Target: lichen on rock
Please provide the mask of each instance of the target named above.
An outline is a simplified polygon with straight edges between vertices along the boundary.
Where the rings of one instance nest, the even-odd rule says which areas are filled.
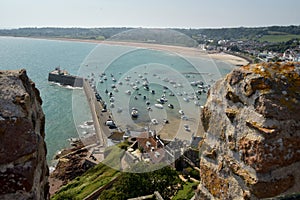
[[[300,165],[300,79],[299,71],[300,63],[262,63],[244,66],[235,69],[223,79],[217,82],[211,89],[205,106],[201,115],[201,119],[206,132],[204,140],[201,144],[201,150],[200,173],[201,181],[198,192],[198,197],[212,199],[257,199],[277,196],[300,191],[300,177],[299,173]]]
[[[40,97],[39,92],[35,87],[34,83],[27,77],[25,70],[16,70],[12,71],[0,71],[0,199],[49,199],[48,190],[49,190],[48,181],[48,167],[46,161],[46,146],[44,141],[45,131],[45,117],[41,107],[42,101]]]

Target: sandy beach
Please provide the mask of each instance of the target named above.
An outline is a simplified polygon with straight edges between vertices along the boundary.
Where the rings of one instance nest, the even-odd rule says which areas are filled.
[[[127,46],[157,50],[162,51],[166,51],[178,54],[184,57],[186,56],[189,57],[201,57],[219,60],[229,63],[236,66],[241,66],[246,65],[249,63],[246,59],[236,56],[221,52],[219,53],[212,53],[202,50],[198,48],[187,47],[177,46],[165,45],[149,43],[128,42],[118,41],[105,40],[103,41],[97,40],[81,39],[59,38],[33,38],[36,39],[57,40],[66,41],[83,42],[99,44],[107,44],[112,45]]]
[[[249,63],[246,59],[236,56],[224,53],[209,53],[205,51],[198,48],[186,47],[177,46],[165,45],[156,44],[144,43],[126,42],[112,41],[106,40],[108,41],[98,42],[100,43],[114,45],[118,45],[131,46],[135,47],[151,49],[163,51],[168,51],[174,53],[176,53],[182,56],[195,57],[201,57],[215,59],[232,64],[233,65],[239,66],[246,65]]]

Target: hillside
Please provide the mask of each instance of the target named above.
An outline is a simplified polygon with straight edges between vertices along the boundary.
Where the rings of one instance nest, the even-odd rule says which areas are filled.
[[[280,26],[258,27],[221,28],[209,29],[184,29],[174,28],[169,30],[177,31],[190,37],[194,39],[200,44],[208,39],[219,40],[223,39],[228,40],[256,40],[262,42],[266,41],[269,42],[285,42],[291,39],[299,38],[300,32],[300,26]],[[83,39],[101,40],[108,39],[116,35],[133,29],[125,27],[117,28],[64,28],[47,27],[43,28],[29,28],[7,29],[0,29],[0,36],[28,37],[35,37],[60,38]],[[159,34],[149,40],[159,42],[162,38]],[[140,37],[141,35],[139,37],[134,39],[141,41]],[[144,30],[139,28],[138,30]]]

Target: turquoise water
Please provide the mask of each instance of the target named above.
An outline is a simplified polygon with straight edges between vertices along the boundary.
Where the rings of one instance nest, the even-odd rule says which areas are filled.
[[[81,98],[85,100],[82,90],[74,90],[58,86],[47,81],[49,71],[53,70],[57,66],[59,65],[67,70],[71,73],[76,73],[83,60],[96,45],[92,44],[75,42],[53,41],[21,38],[10,38],[0,37],[0,69],[16,69],[25,68],[29,77],[36,83],[36,86],[40,91],[41,96],[43,100],[43,108],[46,118],[46,140],[48,153],[47,156],[48,161],[50,161],[55,153],[59,150],[69,145],[68,138],[74,137],[78,137],[72,114],[72,95],[73,91],[78,93]],[[82,117],[81,124],[90,116],[84,115]]]
[[[124,130],[127,129],[134,131],[143,131],[149,125],[158,133],[164,126],[164,119],[173,119],[169,124],[181,124],[177,130],[172,130],[172,132],[176,131],[176,137],[189,140],[193,134],[196,134],[198,130],[200,111],[200,105],[204,105],[207,93],[202,93],[202,95],[197,95],[197,99],[193,99],[199,89],[191,86],[191,82],[202,81],[206,85],[211,85],[218,79],[231,70],[232,66],[223,62],[215,61],[208,58],[200,57],[196,58],[192,57],[185,57],[169,52],[138,48],[119,46],[101,45],[98,46],[90,53],[84,61],[79,71],[80,76],[82,76],[93,79],[98,92],[105,101],[119,127]],[[158,109],[155,105],[160,97],[165,94],[169,102],[164,105],[164,109]],[[136,120],[131,118],[131,110],[133,107],[139,109],[139,116]],[[146,79],[149,83],[150,91],[145,91],[142,84]],[[183,110],[188,120],[182,120],[178,110]],[[159,122],[154,126],[151,125],[151,119],[155,119]],[[192,129],[189,132],[185,131],[183,125],[187,125]],[[170,103],[174,105],[174,109],[170,109],[166,106]],[[126,94],[125,91],[131,91],[132,95]],[[155,91],[155,95],[150,93],[151,89]],[[192,98],[189,102],[184,101],[187,98]],[[139,90],[134,90],[133,85],[139,88]],[[148,107],[146,104],[147,100],[151,103]],[[111,104],[110,95],[114,98]],[[111,86],[118,88],[116,92]],[[103,80],[105,75],[108,80]],[[179,83],[182,87],[176,87]],[[169,96],[171,92],[175,96]]]
[[[163,90],[162,86],[167,86],[176,94],[180,88],[174,88],[168,83],[162,81],[163,78],[173,79],[182,84],[186,84],[186,91],[191,92],[189,82],[196,80],[202,80],[207,84],[212,84],[214,80],[229,72],[233,66],[225,63],[208,59],[198,58],[183,58],[177,55],[165,52],[121,46],[100,45],[96,48],[97,44],[75,42],[43,40],[20,38],[12,38],[0,37],[0,69],[16,69],[25,68],[29,76],[36,84],[36,86],[40,91],[43,101],[43,109],[46,116],[46,141],[48,152],[47,157],[48,161],[51,161],[56,152],[69,145],[68,139],[74,137],[78,137],[77,131],[85,134],[93,132],[93,128],[84,123],[91,120],[90,112],[82,89],[73,89],[62,87],[47,81],[48,73],[57,66],[66,69],[72,74],[78,74],[87,77],[94,73],[97,89],[104,99],[109,100],[104,90],[113,84],[110,74],[114,74],[116,79],[125,83],[124,78],[130,75],[135,82],[140,73],[151,82],[151,88],[155,89],[158,95],[162,94]],[[124,88],[118,93],[113,93],[118,97],[116,105],[122,105],[126,115],[119,114],[118,122],[124,126],[132,121],[126,121],[131,107],[144,105],[143,101],[136,101],[132,98],[138,94],[134,93],[129,99],[124,97],[124,90],[127,86],[124,83]],[[165,115],[178,115],[178,111],[161,112],[153,112],[151,118],[158,118]],[[182,103],[184,108],[185,104],[177,100],[183,97],[177,97],[172,101],[172,97],[166,97],[173,103],[176,108]],[[109,80],[105,83],[99,83],[101,72],[105,72]],[[149,117],[147,111],[141,111],[141,116]],[[153,101],[159,96],[152,96],[150,100]],[[194,72],[190,76],[186,76],[186,72]],[[159,75],[160,79],[154,78],[153,74]],[[147,98],[150,95],[144,92],[139,98],[146,94]],[[204,104],[205,98],[201,97],[201,103]],[[191,109],[195,109],[195,106],[190,106]],[[204,74],[195,74],[199,72]],[[116,110],[112,111],[116,114]]]

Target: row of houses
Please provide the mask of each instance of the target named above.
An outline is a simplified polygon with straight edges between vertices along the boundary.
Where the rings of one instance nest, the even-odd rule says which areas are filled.
[[[242,41],[220,40],[216,41],[210,40],[208,40],[206,44],[200,44],[199,47],[200,49],[208,51],[213,51],[236,52],[242,52],[261,61],[290,61],[299,62],[300,60],[300,45],[288,49],[283,52],[267,51],[261,51],[258,49],[263,49],[268,45],[270,45],[270,43],[264,42],[260,42],[252,40]],[[298,40],[293,42],[297,42],[298,44]]]

